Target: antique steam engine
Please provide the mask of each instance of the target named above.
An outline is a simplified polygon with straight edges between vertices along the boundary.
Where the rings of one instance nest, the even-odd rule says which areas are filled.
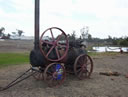
[[[89,77],[90,77],[91,74],[93,70],[93,62],[90,56],[88,56],[85,50],[85,46],[81,44],[81,42],[77,40],[71,42],[65,32],[61,29],[57,27],[52,27],[45,30],[42,34],[40,38],[39,37],[39,0],[36,0],[35,5],[35,36],[34,49],[31,51],[30,56],[30,64],[32,65],[33,69],[33,71],[39,71],[32,76],[38,80],[45,80],[49,85],[50,86],[57,86],[61,84],[64,80],[66,76],[66,72],[68,72],[76,75],[79,79],[83,79]]]
[[[47,82],[49,86],[54,87],[52,86],[57,87],[57,86],[62,84],[63,83],[66,76],[66,73],[70,73],[76,75],[79,79],[83,80],[81,79],[89,78],[93,70],[93,62],[90,56],[88,56],[85,49],[85,45],[82,45],[81,40],[80,41],[78,40],[70,41],[69,38],[63,30],[57,27],[52,27],[45,30],[42,34],[40,38],[39,37],[39,14],[39,10],[40,8],[39,4],[39,0],[35,0],[35,36],[34,40],[35,40],[34,44],[34,48],[30,53],[30,63],[32,67],[20,76],[6,86],[7,87],[0,88],[0,91],[5,90],[11,87],[29,77],[32,76],[37,80],[43,80]],[[28,73],[30,73],[26,76],[24,76]]]

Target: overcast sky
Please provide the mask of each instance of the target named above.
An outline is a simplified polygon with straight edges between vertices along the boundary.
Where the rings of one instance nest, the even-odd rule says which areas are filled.
[[[59,27],[62,29],[67,33],[72,33],[73,30],[75,30],[78,37],[80,34],[80,29],[87,26],[89,27],[89,32],[93,37],[106,38],[107,38],[109,34],[110,36],[115,37],[128,36],[128,0],[40,0],[40,33],[41,33],[46,29],[53,26],[55,27]],[[33,36],[34,34],[34,0],[0,0],[0,27],[5,27],[5,32],[8,33],[14,32],[17,29],[23,30],[25,35],[29,36]]]

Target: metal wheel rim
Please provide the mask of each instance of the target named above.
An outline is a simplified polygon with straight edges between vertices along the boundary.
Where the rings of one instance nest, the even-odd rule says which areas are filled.
[[[81,81],[82,79],[89,78],[90,77],[93,70],[93,61],[92,61],[91,57],[85,54],[83,54],[77,57],[74,64],[74,72],[75,74]],[[87,57],[87,61],[89,60],[91,62],[87,65],[87,63],[84,63],[84,64],[86,64],[87,66],[90,65],[90,68],[89,71],[88,70],[86,70],[87,69],[87,67],[85,67],[86,69],[84,70],[82,68],[83,65],[81,66],[80,67],[78,66],[78,63],[79,62],[81,57],[85,57],[86,56]],[[82,74],[84,74],[84,73],[88,75],[86,75],[85,76],[83,75],[83,77],[81,77]],[[77,68],[79,67],[79,72]],[[82,64],[83,64],[83,63]]]
[[[42,34],[40,38],[40,43],[39,44],[40,50],[47,60],[52,61],[59,61],[64,59],[68,52],[69,44],[67,36],[63,30],[57,27],[53,27],[46,29]],[[53,36],[52,29],[56,29],[60,31],[61,31],[61,35],[64,35],[66,39],[66,49],[64,55],[59,58],[55,59],[52,59],[48,58],[47,54],[46,54],[42,48],[42,39],[45,33],[46,33],[49,29],[53,38]],[[51,46],[54,47],[52,49],[56,47]],[[57,41],[59,41],[58,39]],[[45,40],[45,42],[46,42],[46,41]],[[57,51],[56,50],[56,52],[57,52]]]
[[[56,83],[58,84],[56,84],[52,82],[53,80],[56,81],[58,80],[54,80],[53,75],[54,77],[55,72],[51,74],[49,78],[50,78],[50,83],[48,79],[48,74],[47,73],[49,72],[47,72],[50,67],[55,64],[59,64],[57,63],[52,63],[48,65],[44,71],[44,79],[46,83],[47,81],[48,86],[51,87],[57,87],[61,85],[64,81],[66,77],[66,73],[64,65],[61,64],[63,71],[63,75],[62,79],[58,82]]]

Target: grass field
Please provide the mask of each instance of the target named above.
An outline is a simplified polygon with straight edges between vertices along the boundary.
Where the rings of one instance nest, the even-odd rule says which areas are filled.
[[[109,56],[121,54],[117,52],[88,52],[88,55],[93,56],[102,56],[106,55]]]
[[[0,53],[0,68],[6,67],[12,65],[10,66],[15,65],[22,64],[29,63],[29,54],[27,53]]]

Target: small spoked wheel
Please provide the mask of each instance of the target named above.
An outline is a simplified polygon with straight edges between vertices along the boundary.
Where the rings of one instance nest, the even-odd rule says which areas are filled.
[[[47,82],[49,87],[57,87],[63,83],[65,79],[66,75],[65,68],[63,64],[61,63],[52,63],[48,65],[44,71],[44,78],[45,82]]]
[[[33,72],[37,72],[33,74],[33,77],[37,80],[43,80],[43,72],[42,68],[38,67],[37,66],[36,71],[34,70],[31,71]]]
[[[87,78],[89,78],[90,77],[93,70],[93,62],[90,56],[86,55],[87,54],[83,54],[79,56],[78,56],[75,61],[74,66],[74,72],[77,77],[81,80]]]

